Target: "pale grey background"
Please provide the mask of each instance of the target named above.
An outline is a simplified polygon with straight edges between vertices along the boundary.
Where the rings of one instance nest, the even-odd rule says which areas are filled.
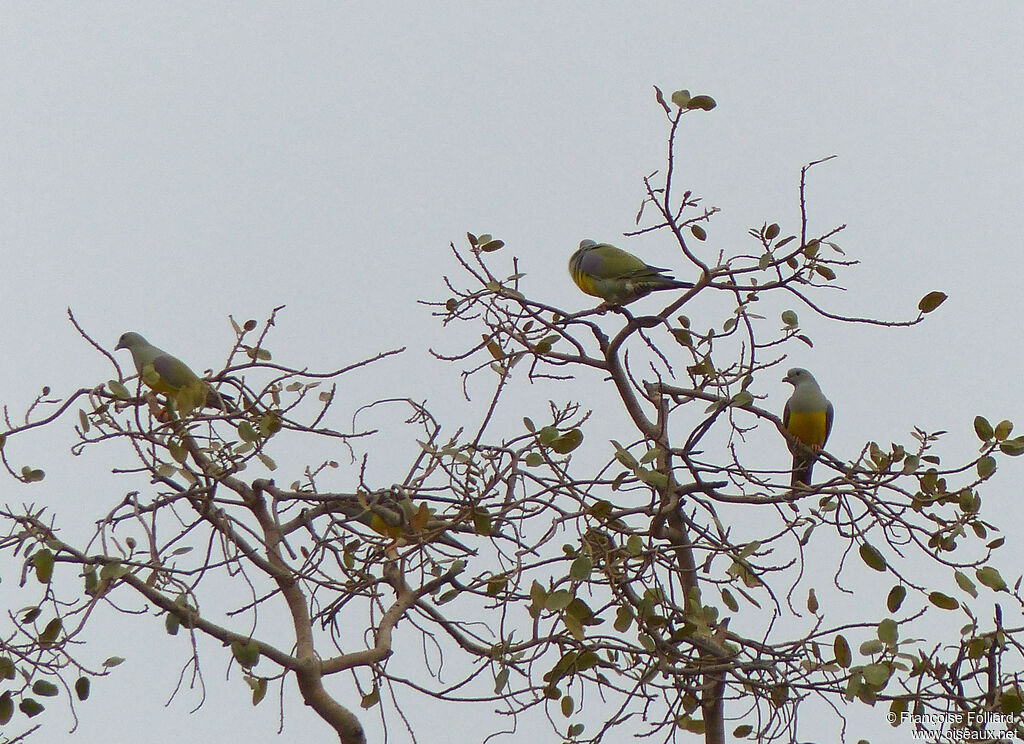
[[[867,439],[904,441],[911,426],[951,429],[950,443],[970,448],[972,416],[1020,417],[1019,291],[1024,13],[1019,3],[755,3],[677,2],[564,4],[536,3],[203,3],[0,4],[0,273],[4,303],[0,329],[7,351],[0,373],[1,400],[17,415],[46,383],[58,394],[112,377],[108,363],[77,338],[64,313],[69,305],[89,331],[111,348],[123,330],[137,330],[201,368],[219,364],[233,337],[226,316],[259,318],[286,303],[270,345],[282,362],[328,369],[406,343],[407,355],[349,384],[356,401],[391,392],[427,396],[442,410],[463,411],[454,371],[428,359],[428,345],[454,349],[473,335],[446,336],[416,299],[445,297],[440,275],[456,271],[446,246],[470,231],[494,233],[522,260],[524,292],[573,309],[587,306],[564,272],[567,255],[583,237],[617,242],[661,266],[679,263],[665,238],[623,241],[641,199],[641,177],[663,165],[665,124],[650,86],[712,94],[720,108],[690,118],[684,129],[683,183],[723,210],[711,226],[710,247],[753,249],[745,230],[768,219],[795,228],[798,168],[813,158],[840,155],[810,175],[812,226],[849,225],[837,241],[863,264],[843,275],[848,292],[832,302],[851,314],[909,318],[924,292],[942,288],[951,298],[923,327],[900,331],[835,326],[800,314],[817,345],[791,359],[813,369],[838,409],[830,450],[851,457]],[[96,742],[144,735],[152,742],[273,739],[277,715],[273,700],[253,710],[236,674],[225,686],[216,648],[207,655],[208,703],[190,716],[193,694],[162,707],[175,682],[180,654],[158,620],[148,618],[99,636],[94,659],[117,653],[129,659],[112,677],[97,682],[74,741]],[[74,461],[53,435],[19,443],[14,459],[47,469],[44,485],[0,485],[0,501],[75,505],[88,524],[125,490],[106,475],[116,451]],[[419,742],[472,741],[490,723],[422,701],[416,707]],[[302,710],[289,690],[285,736],[329,742],[328,728]],[[1014,477],[1003,477],[982,492],[1001,518],[1019,517]],[[757,392],[779,409],[788,389],[773,378],[759,381]],[[59,741],[66,729],[49,722],[44,741]],[[363,716],[371,741],[381,740],[373,715]],[[395,719],[390,741],[407,741],[403,726]],[[870,733],[871,719],[856,705],[857,724]],[[1020,547],[1008,546],[1002,560],[1012,567]],[[7,577],[0,588],[6,606],[14,585]]]

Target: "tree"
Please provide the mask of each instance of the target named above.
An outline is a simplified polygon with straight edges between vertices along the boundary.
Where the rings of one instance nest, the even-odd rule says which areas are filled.
[[[9,614],[10,628],[0,642],[0,720],[39,714],[46,696],[87,697],[93,666],[78,658],[94,607],[128,593],[164,617],[166,632],[191,638],[185,669],[201,669],[196,639],[205,635],[227,646],[258,704],[272,685],[296,684],[305,702],[349,744],[366,740],[354,706],[398,705],[396,691],[485,702],[511,718],[542,707],[566,741],[604,742],[627,730],[668,740],[696,734],[706,739],[797,740],[806,707],[832,709],[845,734],[844,701],[888,705],[896,726],[923,726],[929,713],[972,732],[1024,731],[1019,688],[1021,623],[1005,623],[995,596],[1020,606],[1019,581],[1010,589],[991,559],[1003,541],[981,514],[980,486],[994,473],[999,456],[1024,452],[1024,438],[1011,438],[1012,423],[975,422],[982,449],[944,466],[935,452],[942,433],[914,430],[907,444],[868,444],[848,461],[822,452],[818,484],[790,488],[783,424],[757,397],[757,381],[777,373],[791,344],[810,343],[789,303],[834,322],[913,325],[941,304],[944,294],[928,293],[908,322],[849,317],[828,310],[827,289],[852,262],[834,241],[842,226],[815,235],[807,215],[806,165],[799,183],[800,224],[792,232],[767,222],[750,231],[753,249],[731,253],[706,247],[715,211],[678,185],[677,132],[686,115],[714,109],[714,99],[677,90],[668,102],[656,91],[669,125],[667,168],[648,177],[634,235],[658,235],[674,244],[695,286],[658,294],[630,307],[603,305],[576,313],[525,295],[518,259],[499,269],[504,243],[488,235],[469,235],[467,249],[451,247],[461,274],[446,280],[452,297],[431,304],[446,326],[469,325],[482,339],[461,352],[436,355],[463,369],[465,385],[484,377],[493,388],[477,421],[446,428],[423,404],[391,397],[357,408],[403,405],[418,430],[418,453],[386,481],[370,476],[371,451],[360,454],[357,482],[335,490],[335,461],[312,462],[286,486],[248,471],[276,469],[267,449],[327,439],[352,448],[374,441],[372,429],[342,431],[335,382],[354,369],[381,362],[399,349],[319,375],[273,362],[267,349],[275,318],[235,326],[236,341],[223,368],[209,378],[239,401],[239,411],[182,409],[124,377],[53,400],[45,392],[3,436],[3,463],[12,477],[27,483],[43,478],[41,469],[15,464],[17,439],[53,427],[78,408],[76,455],[111,446],[129,460],[120,477],[145,477],[152,487],[109,504],[86,545],[62,538],[61,523],[73,518],[30,507],[2,510],[10,531],[0,545],[24,561],[25,591],[38,591],[29,611]],[[462,678],[438,690],[430,663],[416,655],[423,641],[458,659]],[[876,577],[856,608],[831,612],[828,605],[863,573]],[[354,682],[345,701],[328,694],[323,680],[346,673]],[[526,393],[528,416],[507,417],[503,400]],[[617,421],[625,415],[622,434],[609,442],[586,433]],[[779,445],[768,459],[749,443],[770,435]],[[931,618],[955,612],[967,619],[960,630]],[[249,599],[230,607],[222,600],[226,585]],[[661,310],[648,316],[633,312],[661,297]],[[365,628],[360,649],[341,629]],[[562,402],[537,405],[540,391],[562,395]],[[814,585],[827,563],[832,586]],[[286,617],[287,634],[269,619]]]

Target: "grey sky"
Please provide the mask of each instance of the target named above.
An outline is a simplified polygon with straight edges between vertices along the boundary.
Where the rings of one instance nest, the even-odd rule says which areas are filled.
[[[767,219],[795,229],[798,169],[809,160],[839,155],[810,173],[809,211],[818,230],[845,223],[837,242],[862,264],[842,276],[848,293],[834,301],[849,314],[908,319],[927,290],[943,289],[951,298],[924,326],[901,332],[825,324],[796,307],[816,345],[792,358],[813,370],[837,408],[831,450],[852,456],[867,439],[903,440],[911,426],[951,429],[953,442],[969,444],[972,417],[1021,419],[1019,321],[1024,110],[1023,9],[1019,3],[780,3],[652,2],[625,3],[351,3],[5,4],[0,7],[0,264],[5,310],[0,327],[8,352],[0,374],[1,401],[19,414],[44,383],[59,394],[112,377],[108,363],[77,338],[64,313],[69,305],[87,330],[111,349],[123,330],[137,330],[201,368],[219,363],[233,340],[226,316],[263,318],[274,305],[287,304],[269,344],[278,359],[298,366],[337,367],[391,346],[409,345],[407,356],[354,385],[354,397],[410,392],[458,408],[456,371],[427,361],[426,346],[459,346],[415,300],[444,298],[441,275],[456,270],[446,245],[470,231],[494,233],[521,259],[526,293],[575,310],[587,305],[564,271],[567,256],[584,236],[616,243],[663,267],[679,263],[664,237],[624,241],[642,196],[641,177],[662,166],[666,127],[650,86],[711,94],[720,107],[688,118],[682,134],[684,184],[724,211],[710,225],[709,247],[754,247],[745,230]],[[270,740],[276,725],[275,701],[252,712],[238,678],[221,685],[223,664],[208,658],[209,702],[196,715],[186,715],[195,695],[162,707],[177,674],[144,656],[175,647],[154,618],[138,624],[138,646],[117,674],[94,685],[96,699],[82,707],[82,743],[147,729],[152,743],[225,738],[251,716],[253,740]],[[0,502],[78,503],[86,527],[119,495],[105,471],[38,440],[20,455],[53,473],[41,486],[0,485]],[[285,736],[328,741],[327,727],[298,708],[285,721]],[[757,390],[779,409],[789,390],[775,378],[758,381]],[[1009,479],[982,492],[987,501],[1009,506],[1017,495]],[[81,469],[92,466],[101,486],[81,489]],[[101,706],[121,705],[133,701],[111,721],[100,721]],[[451,740],[421,727],[420,743]],[[405,741],[401,724],[393,721],[391,741]]]

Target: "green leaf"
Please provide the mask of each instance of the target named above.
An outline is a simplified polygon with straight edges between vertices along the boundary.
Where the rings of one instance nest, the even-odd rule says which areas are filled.
[[[701,735],[705,734],[706,728],[706,722],[702,719],[696,719],[689,715],[684,715],[677,718],[675,722],[676,726],[681,729],[697,735]]]
[[[930,602],[938,608],[946,610],[956,610],[960,605],[956,599],[937,591],[933,591],[928,596]]]
[[[624,632],[631,626],[634,616],[631,606],[625,605],[620,605],[616,611],[616,618],[612,626],[619,632]]]
[[[567,590],[556,590],[547,596],[545,603],[545,609],[552,611],[559,611],[565,609],[572,601],[573,597],[572,593]]]
[[[819,605],[814,589],[810,588],[808,592],[807,605],[807,610],[813,614],[817,614],[819,609]]]
[[[733,612],[739,612],[739,607],[738,602],[732,592],[727,588],[723,587],[720,592],[723,601],[727,608]]]
[[[53,645],[59,636],[62,629],[62,621],[58,618],[54,618],[46,625],[43,631],[39,634],[38,641],[40,645],[45,648]]]
[[[740,392],[733,396],[729,404],[734,407],[741,408],[748,406],[753,402],[753,396],[748,390],[741,390]]]
[[[574,428],[554,440],[551,444],[551,448],[558,454],[567,454],[577,448],[582,442],[584,437],[582,430],[578,428]]]
[[[789,328],[794,328],[799,325],[798,316],[796,312],[792,310],[785,310],[781,315],[782,324]]]
[[[863,677],[866,682],[876,688],[881,688],[888,680],[892,671],[888,665],[883,663],[873,663],[865,666],[861,671]]]
[[[983,442],[990,440],[994,434],[994,429],[985,417],[981,416],[976,416],[974,420],[974,428],[977,435]]]
[[[1008,591],[1008,588],[1000,573],[996,568],[989,566],[984,566],[976,570],[976,576],[979,582],[991,589],[995,591]]]
[[[11,692],[8,690],[3,693],[0,697],[0,726],[6,725],[12,719],[14,708],[14,704]]]
[[[569,573],[569,577],[574,580],[580,581],[588,579],[591,573],[593,566],[592,560],[587,556],[580,556],[574,560],[570,567]]]
[[[276,411],[267,411],[259,420],[257,424],[260,434],[265,437],[269,437],[281,430],[283,423],[280,413]]]
[[[174,460],[180,464],[184,464],[186,462],[188,455],[188,449],[184,444],[178,441],[169,441],[167,445],[169,452]]]
[[[992,457],[986,455],[979,459],[977,465],[977,471],[980,478],[984,479],[989,477],[996,469],[996,460]]]
[[[268,680],[264,678],[254,678],[255,682],[252,686],[252,705],[255,706],[259,704],[265,697],[268,687]]]
[[[557,428],[553,426],[545,426],[538,432],[537,437],[538,442],[543,446],[547,447],[559,437],[559,432]]]
[[[705,111],[709,111],[715,108],[718,105],[712,97],[705,95],[698,95],[690,98],[684,107],[689,110],[700,109]]]
[[[495,694],[500,695],[507,685],[509,679],[510,671],[507,667],[502,667],[495,677],[495,683],[494,690]]]
[[[251,639],[246,642],[238,640],[232,641],[230,646],[233,656],[240,666],[247,670],[253,667],[258,663],[260,656],[259,644]]]
[[[637,468],[636,474],[639,479],[646,484],[658,490],[662,490],[667,488],[669,481],[668,476],[664,473],[655,470],[651,470],[644,468]]]
[[[42,584],[48,584],[52,578],[54,563],[54,554],[48,549],[42,549],[33,554],[32,559],[37,580]]]
[[[682,109],[686,107],[690,100],[690,94],[688,90],[683,89],[683,90],[674,91],[671,95],[670,99],[673,104]]]
[[[885,559],[879,551],[867,542],[860,544],[859,553],[864,563],[874,570],[881,572],[885,571],[887,567]]]
[[[508,576],[497,575],[499,576],[493,576],[487,580],[486,587],[486,591],[489,596],[498,596],[506,590],[508,585]]]
[[[958,586],[972,597],[977,599],[978,595],[976,586],[973,581],[959,570],[954,571],[954,577]]]
[[[21,475],[25,482],[37,482],[43,480],[45,476],[44,470],[36,469],[26,465],[21,470]]]
[[[107,383],[107,387],[112,395],[116,398],[123,400],[131,399],[131,394],[125,386],[120,382],[116,380],[109,380]]]
[[[562,715],[567,718],[571,716],[574,711],[574,702],[572,696],[566,695],[561,698],[560,707]]]
[[[122,657],[114,656],[110,657],[103,662],[103,666],[106,668],[113,668],[121,664],[126,660]]]
[[[938,291],[932,291],[925,295],[919,302],[918,307],[922,314],[926,314],[931,312],[936,309],[947,299],[947,295]]]
[[[101,580],[114,580],[122,577],[130,573],[129,569],[120,563],[115,561],[103,565],[100,570],[99,576]]]
[[[1024,710],[1024,704],[1018,691],[1012,688],[1006,688],[1002,690],[1000,697],[1000,708],[1002,713],[1008,715],[1016,717]]]
[[[863,656],[871,656],[882,653],[885,649],[885,645],[880,641],[875,639],[871,639],[863,642],[859,647],[859,653]]]
[[[615,450],[615,457],[621,464],[627,468],[632,469],[636,468],[639,464],[636,458],[624,448],[615,440],[610,440]]]
[[[906,712],[908,707],[906,698],[895,698],[891,703],[889,709],[891,715],[887,716],[887,720],[890,721],[890,725],[895,728],[900,725],[902,718],[902,713]],[[859,744],[865,740],[860,740]]]
[[[168,612],[165,616],[165,630],[170,635],[177,635],[180,627],[180,620],[178,616],[172,612]]]
[[[707,237],[707,234],[704,228],[699,225],[695,224],[690,226],[690,230],[695,239],[699,241],[705,241]]]
[[[879,623],[877,629],[877,635],[880,641],[891,647],[895,647],[898,641],[898,625],[892,618],[886,618]]]
[[[896,585],[889,592],[886,603],[890,613],[895,613],[902,604],[907,594],[906,588],[901,585]]]
[[[88,416],[84,410],[79,409],[79,421],[82,433],[88,433],[91,427],[89,421]]]
[[[40,680],[36,680],[32,686],[32,690],[34,694],[44,697],[51,697],[59,695],[59,688],[53,683],[47,680],[41,679]]]
[[[505,245],[504,241],[496,239],[488,242],[480,246],[479,250],[482,252],[493,252],[498,250]]]
[[[0,679],[14,680],[16,676],[16,668],[13,660],[9,657],[0,657]]]
[[[844,668],[848,668],[852,662],[852,653],[848,641],[840,634],[835,637],[833,645],[833,650],[837,663]]]
[[[764,236],[768,241],[775,239],[780,233],[780,226],[776,223],[772,223],[765,228],[764,232]]]
[[[476,534],[485,536],[491,534],[492,524],[492,520],[488,511],[482,507],[475,507],[472,513],[474,528]]]
[[[237,430],[239,436],[242,441],[253,443],[259,441],[260,437],[249,421],[243,421],[238,425]]]
[[[745,738],[751,734],[753,730],[752,726],[748,724],[744,724],[735,728],[733,732],[733,738]]]
[[[1000,443],[999,447],[1000,451],[1009,456],[1013,456],[1015,457],[1024,454],[1024,436],[1008,439]]]
[[[40,713],[44,710],[44,706],[39,703],[35,700],[31,698],[23,698],[18,707],[25,715],[31,718]]]

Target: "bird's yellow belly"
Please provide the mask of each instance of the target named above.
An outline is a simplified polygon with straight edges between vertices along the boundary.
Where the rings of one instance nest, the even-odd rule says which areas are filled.
[[[586,294],[593,296],[601,297],[601,294],[596,287],[592,279],[586,274],[582,272],[573,272],[572,277],[579,288]]]
[[[792,436],[806,445],[813,447],[821,447],[824,443],[827,426],[826,413],[822,411],[818,412],[791,412],[787,424],[787,430]]]
[[[156,372],[151,363],[143,369],[141,375],[144,383],[153,390],[158,393],[169,395],[173,395],[180,391],[180,386],[173,386]]]

